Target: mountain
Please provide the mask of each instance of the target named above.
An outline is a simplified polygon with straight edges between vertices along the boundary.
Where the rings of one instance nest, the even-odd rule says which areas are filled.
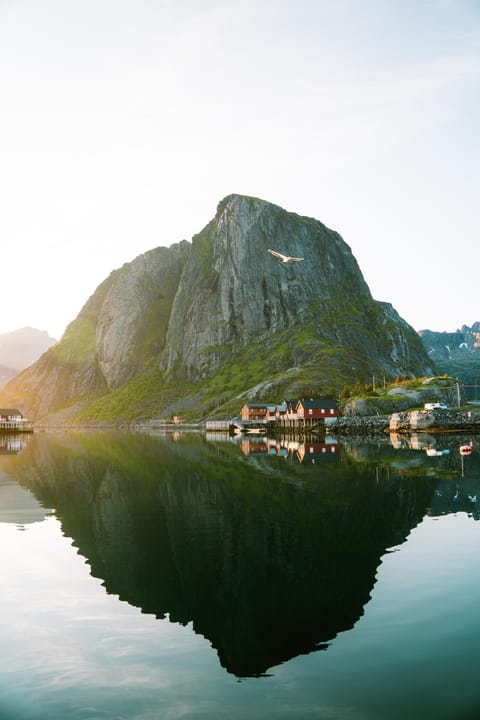
[[[430,358],[434,361],[439,373],[443,373],[458,378],[464,387],[465,397],[470,400],[480,400],[480,322],[476,322],[470,327],[464,325],[458,330],[454,332],[439,332],[428,330],[419,330],[419,335]]]
[[[236,411],[244,398],[279,398],[338,391],[347,383],[371,382],[372,375],[413,377],[432,374],[435,369],[417,333],[401,318],[390,304],[374,300],[351,251],[340,235],[313,218],[303,217],[260,199],[231,194],[219,203],[215,217],[193,240],[151,250],[115,271],[97,288],[59,342],[2,390],[0,401],[21,404],[24,412],[34,420],[48,416],[51,421],[109,422],[177,413],[192,417]],[[272,249],[305,259],[301,262],[281,263],[267,251]]]
[[[0,365],[0,386],[4,384],[14,377],[18,374],[19,371],[4,365]]]
[[[50,337],[46,331],[42,331],[29,327],[25,327],[8,333],[0,334],[0,385],[3,384],[36,361],[40,356],[56,342],[55,338]]]

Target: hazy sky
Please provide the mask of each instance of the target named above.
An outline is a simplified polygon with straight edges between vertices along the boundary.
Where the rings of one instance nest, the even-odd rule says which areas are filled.
[[[30,324],[59,338],[99,283],[114,269],[147,250],[191,238],[214,216],[218,202],[232,192],[257,196],[295,212],[317,218],[340,233],[351,248],[375,299],[391,302],[403,318],[416,329],[450,330],[480,320],[478,297],[479,258],[480,0],[0,0],[0,215],[2,303],[0,333]]]

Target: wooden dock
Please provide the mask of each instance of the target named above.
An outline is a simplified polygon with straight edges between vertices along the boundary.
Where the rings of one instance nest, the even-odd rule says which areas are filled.
[[[0,433],[6,432],[7,433],[33,433],[33,422],[24,420],[20,421],[4,420],[0,420]]]

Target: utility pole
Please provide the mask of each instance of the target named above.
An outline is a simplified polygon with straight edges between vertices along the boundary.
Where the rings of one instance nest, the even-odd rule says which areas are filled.
[[[456,383],[457,393],[457,405],[460,409],[461,401],[460,386],[458,382]]]
[[[373,374],[372,379],[372,388],[374,392],[375,390],[375,380],[376,378]],[[383,377],[383,388],[387,387],[386,386],[386,379],[384,375]],[[380,382],[381,383],[382,378],[377,378]]]

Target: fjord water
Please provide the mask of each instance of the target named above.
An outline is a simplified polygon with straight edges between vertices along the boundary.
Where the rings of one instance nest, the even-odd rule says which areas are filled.
[[[240,443],[194,435],[157,436],[75,432],[58,434],[37,433],[21,441],[6,437],[0,440],[0,552],[3,583],[0,604],[0,640],[3,658],[0,674],[0,720],[120,719],[139,720],[194,718],[368,720],[405,718],[476,719],[480,702],[477,672],[480,660],[480,457],[476,450],[465,458],[457,450],[466,439],[451,436],[365,443],[349,442],[282,443],[258,438]]]

